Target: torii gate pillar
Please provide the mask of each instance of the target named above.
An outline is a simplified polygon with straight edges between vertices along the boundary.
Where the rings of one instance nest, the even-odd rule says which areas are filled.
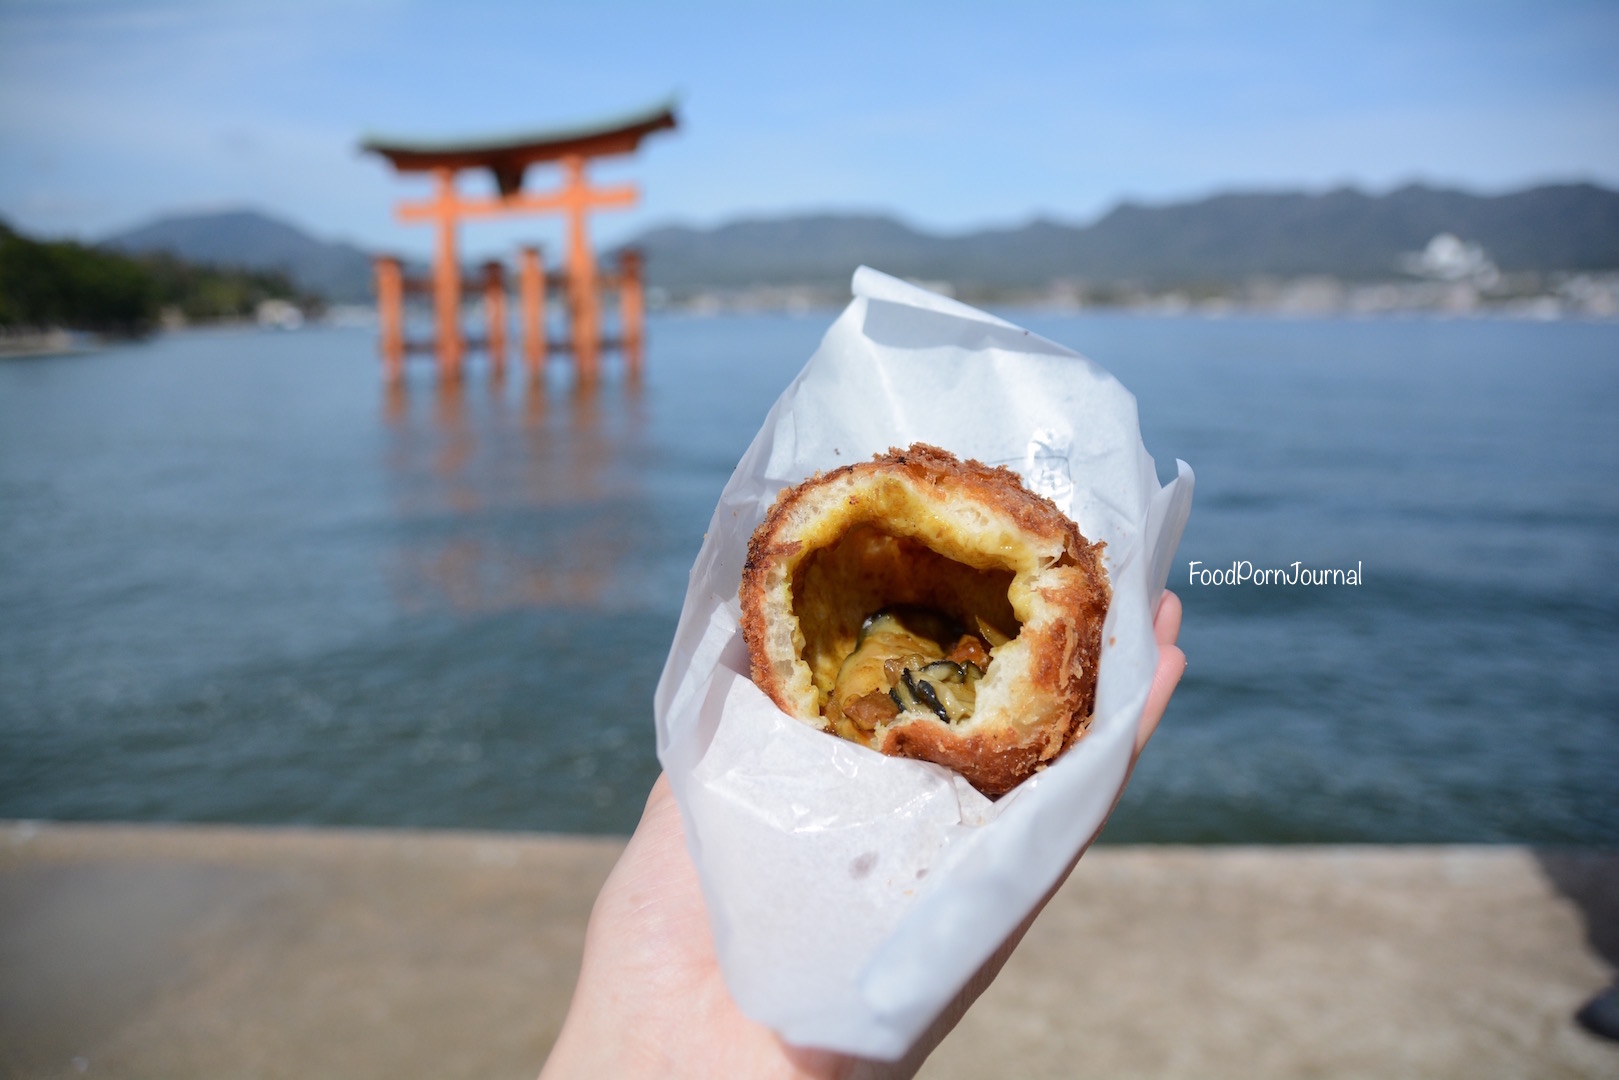
[[[457,219],[453,209],[455,203],[454,172],[449,169],[435,170],[436,204],[440,210],[436,223],[435,253],[432,280],[436,330],[435,344],[441,378],[452,379],[459,377],[464,345],[460,318],[461,300],[461,282],[457,240]]]

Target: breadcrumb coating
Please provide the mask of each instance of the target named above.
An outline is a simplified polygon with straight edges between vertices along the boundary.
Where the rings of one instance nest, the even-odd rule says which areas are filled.
[[[781,493],[750,541],[740,594],[753,680],[783,711],[818,728],[854,739],[884,753],[931,761],[954,769],[987,796],[1003,795],[1082,736],[1092,719],[1103,622],[1112,595],[1098,543],[1089,543],[1051,501],[1025,489],[1016,474],[919,443],[809,479]],[[867,617],[898,604],[933,609],[970,632],[967,655],[989,648],[971,715],[949,722],[921,708],[884,709],[869,694],[859,707],[859,724],[844,722],[838,702],[830,700],[842,663],[853,653]]]

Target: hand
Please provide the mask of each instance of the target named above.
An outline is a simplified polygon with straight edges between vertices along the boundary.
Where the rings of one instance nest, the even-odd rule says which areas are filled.
[[[1074,865],[963,989],[902,1061],[891,1063],[863,1061],[828,1051],[792,1047],[739,1011],[726,989],[715,953],[697,875],[684,840],[681,820],[666,777],[660,777],[652,789],[641,822],[595,902],[586,937],[582,968],[567,1018],[541,1078],[716,1077],[803,1078],[910,1077],[986,988]],[[1185,667],[1184,653],[1176,646],[1182,609],[1176,595],[1165,591],[1153,624],[1161,656],[1138,728],[1131,768],[1156,728]]]

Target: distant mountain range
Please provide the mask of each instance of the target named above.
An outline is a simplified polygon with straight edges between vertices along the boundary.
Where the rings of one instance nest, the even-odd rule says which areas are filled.
[[[1101,284],[1129,282],[1153,288],[1323,274],[1354,282],[1400,277],[1403,258],[1443,232],[1481,246],[1502,273],[1619,270],[1619,192],[1589,184],[1559,184],[1491,197],[1413,184],[1379,196],[1348,188],[1323,193],[1235,193],[1158,206],[1124,202],[1093,223],[1079,226],[1040,218],[1020,227],[947,235],[919,231],[890,216],[821,214],[738,221],[709,228],[670,226],[651,229],[630,242],[646,251],[648,282],[679,296],[717,289],[799,285],[842,287],[861,262],[900,276],[951,282],[965,291],[1025,290],[1064,280]],[[137,252],[164,250],[194,262],[286,271],[298,285],[337,300],[363,300],[371,289],[370,255],[354,245],[317,240],[288,223],[246,210],[166,218],[105,240],[108,247]]]
[[[365,302],[373,295],[372,255],[354,244],[320,240],[291,224],[250,209],[166,216],[102,240],[101,246],[131,254],[168,253],[190,262],[220,267],[284,271],[299,288],[337,302]]]
[[[971,290],[1031,288],[1062,279],[1158,286],[1238,281],[1258,276],[1329,275],[1351,281],[1399,277],[1402,255],[1422,249],[1436,234],[1447,232],[1482,246],[1502,272],[1619,269],[1619,193],[1585,183],[1537,187],[1509,195],[1485,196],[1413,185],[1377,197],[1346,188],[1322,194],[1228,194],[1157,207],[1125,202],[1088,226],[1039,219],[1019,227],[950,235],[922,233],[890,217],[823,215],[743,221],[706,229],[676,226],[650,230],[635,241],[646,251],[649,281],[673,290],[846,281],[853,268],[862,262],[901,276],[948,281]]]

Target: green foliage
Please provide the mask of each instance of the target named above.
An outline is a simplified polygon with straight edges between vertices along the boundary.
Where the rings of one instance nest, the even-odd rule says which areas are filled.
[[[153,281],[161,307],[177,308],[189,322],[251,317],[260,302],[269,299],[291,300],[306,309],[313,303],[312,298],[300,296],[286,275],[280,272],[228,270],[188,263],[166,254],[140,257],[139,263]]]
[[[300,295],[283,273],[219,269],[187,263],[168,255],[130,257],[71,242],[45,242],[26,238],[0,222],[0,327],[11,329],[64,328],[114,334],[140,334],[154,327],[164,309],[176,309],[190,322],[252,317],[261,300],[286,299],[307,308],[314,300]]]
[[[159,305],[152,277],[134,260],[97,251],[72,242],[40,242],[26,238],[0,223],[0,326],[11,328],[40,328],[60,327],[117,333],[138,333],[154,323]]]

